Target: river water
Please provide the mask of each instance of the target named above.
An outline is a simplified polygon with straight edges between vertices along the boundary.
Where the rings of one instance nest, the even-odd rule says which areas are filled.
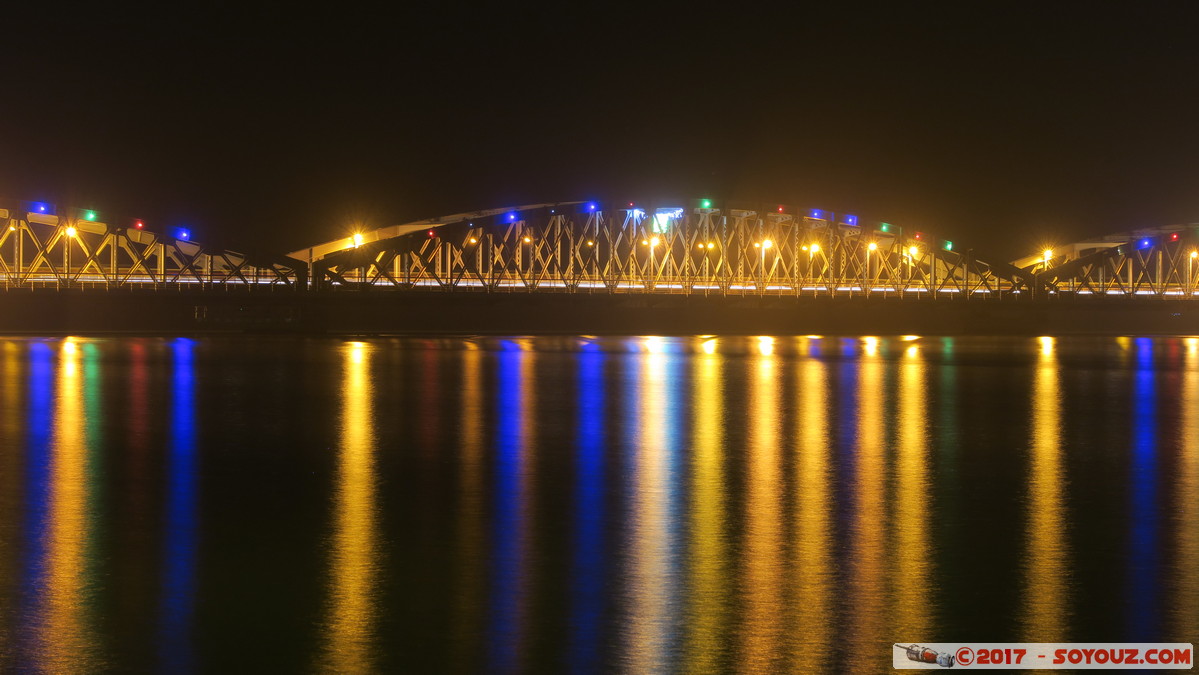
[[[1199,636],[1199,338],[983,338],[811,337],[322,339],[276,338],[0,338],[0,671],[163,670],[169,671],[648,672],[889,671],[896,642],[1196,641]]]

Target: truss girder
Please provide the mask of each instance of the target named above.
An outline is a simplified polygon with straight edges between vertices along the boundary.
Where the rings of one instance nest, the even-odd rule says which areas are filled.
[[[328,255],[312,264],[314,285],[326,288],[425,287],[449,290],[607,292],[749,295],[753,294],[940,297],[999,296],[1020,290],[1024,282],[1010,265],[993,265],[896,235],[783,214],[697,209],[685,214],[680,209],[665,216],[632,208],[616,211],[566,214],[547,209],[521,213],[519,221],[490,224],[459,223],[375,241]]]
[[[1139,238],[1111,245],[1074,258],[1062,257],[1032,265],[1039,293],[1055,295],[1090,295],[1194,297],[1199,293],[1199,239],[1181,237],[1175,240],[1157,238],[1147,241]]]
[[[181,289],[239,288],[250,289],[303,289],[307,283],[307,265],[291,259],[250,260],[246,255],[228,250],[210,249],[199,243],[180,240],[135,228],[121,228],[98,222],[39,214],[29,214],[0,209],[0,282],[6,288],[96,288],[110,290],[126,288]]]

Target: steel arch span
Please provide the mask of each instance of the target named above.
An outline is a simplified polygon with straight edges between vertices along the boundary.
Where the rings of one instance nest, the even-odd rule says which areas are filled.
[[[1139,229],[1057,246],[1012,262],[1032,284],[1038,294],[1053,297],[1114,296],[1134,297],[1138,296],[1194,298],[1199,292],[1199,223]]]
[[[718,209],[705,202],[699,208],[629,206],[609,211],[588,201],[489,209],[359,233],[289,254],[310,264],[314,289],[432,289],[487,292],[646,293],[728,295],[750,294],[897,297],[1003,297],[1028,287],[1025,273],[1007,263],[992,264],[959,252],[952,244],[886,224],[862,225],[855,216],[840,216],[818,210],[790,214],[784,210]]]

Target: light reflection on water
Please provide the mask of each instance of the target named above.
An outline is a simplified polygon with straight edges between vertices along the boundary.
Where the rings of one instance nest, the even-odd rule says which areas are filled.
[[[327,591],[328,604],[321,667],[332,672],[368,672],[374,665],[377,579],[381,562],[376,529],[376,483],[374,463],[375,447],[373,409],[373,389],[370,375],[373,346],[363,342],[350,342],[344,346],[344,382],[341,407],[341,445],[337,448],[338,462]]]
[[[253,610],[266,643],[296,646],[268,657],[282,668],[351,672],[419,664],[419,670],[710,672],[822,668],[875,654],[861,669],[889,669],[891,642],[1193,640],[1199,627],[1199,345],[1195,338],[1071,339],[760,337],[541,338],[413,340],[88,339],[0,340],[0,669],[53,672],[118,668],[180,672],[235,660],[246,638],[230,635],[221,611]],[[245,607],[221,561],[233,558],[239,575],[261,574],[260,559],[292,562],[248,583],[261,589]],[[230,400],[264,403],[236,417],[222,414]],[[286,514],[287,521],[254,520],[271,511]]]

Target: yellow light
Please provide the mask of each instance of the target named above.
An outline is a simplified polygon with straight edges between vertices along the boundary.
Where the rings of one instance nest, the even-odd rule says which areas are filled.
[[[472,236],[469,240],[470,243],[473,244],[477,243],[477,239],[473,237]]]
[[[8,231],[16,231],[16,226],[14,225],[10,225],[8,229],[10,230]]]
[[[67,236],[71,237],[75,237],[77,233],[76,229],[73,227],[68,227],[65,232]]]
[[[1052,249],[1045,249],[1043,252],[1043,257],[1045,262],[1049,262],[1053,257],[1053,253]]]
[[[523,239],[524,243],[531,243],[531,237],[525,236]]]
[[[761,246],[761,244],[757,242],[755,242],[754,245],[755,248],[760,248]]]
[[[772,248],[773,244],[772,240],[768,239],[766,239],[763,243],[763,247],[767,249]]]
[[[873,242],[870,242],[867,247],[869,251],[876,251],[878,247],[877,243]]]
[[[1040,351],[1043,356],[1050,356],[1053,354],[1055,343],[1055,338],[1051,336],[1042,336],[1037,339],[1040,344]]]
[[[774,352],[774,338],[767,336],[760,336],[758,339],[758,345],[759,353],[763,356],[771,356]]]
[[[805,245],[800,248],[804,251],[808,251],[809,249],[810,248],[806,245]]]
[[[709,249],[713,249],[715,246],[715,244],[711,242],[710,241],[707,245],[708,250]]]
[[[653,237],[650,241],[650,245],[652,246],[656,246],[658,245],[660,241],[658,237]]]
[[[641,241],[642,245],[647,245],[650,243],[646,240]]]
[[[869,356],[877,356],[878,350],[878,337],[868,336],[862,338],[864,352]]]
[[[589,240],[588,242],[587,240],[587,246],[593,246],[594,244],[594,242]]]
[[[809,250],[813,253],[818,253],[820,250],[820,246],[817,244],[812,244]]]
[[[914,257],[918,256],[919,252],[919,248],[915,246],[911,246],[909,249],[909,255],[914,258]]]
[[[364,236],[360,233],[355,233],[352,237],[352,245],[355,247],[361,246],[364,241]]]
[[[1199,258],[1199,251],[1194,250],[1190,252],[1190,256],[1192,259]],[[16,229],[14,228],[10,226],[10,229]]]

